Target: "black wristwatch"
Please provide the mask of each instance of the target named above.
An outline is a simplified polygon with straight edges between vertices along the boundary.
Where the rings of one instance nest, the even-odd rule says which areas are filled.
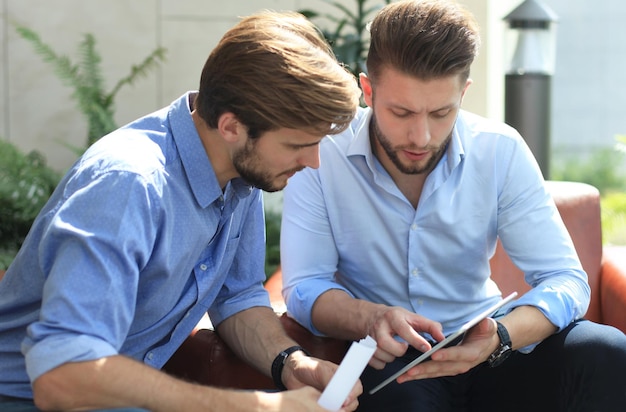
[[[500,344],[498,348],[488,357],[487,362],[490,367],[496,367],[503,363],[512,353],[512,345],[509,334],[507,330],[504,325],[497,321],[497,333],[500,340]]]
[[[292,346],[282,351],[277,355],[272,364],[271,369],[271,373],[273,381],[275,385],[278,389],[282,391],[287,390],[285,386],[282,381],[282,372],[287,359],[290,354],[297,351],[301,351],[308,356],[310,356],[309,352],[300,346]]]

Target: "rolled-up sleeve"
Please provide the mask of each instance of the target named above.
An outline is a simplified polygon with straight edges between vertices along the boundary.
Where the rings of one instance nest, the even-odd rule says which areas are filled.
[[[139,270],[150,257],[156,224],[150,221],[159,214],[148,210],[153,196],[142,178],[132,173],[105,173],[100,176],[91,176],[88,182],[69,182],[65,189],[64,198],[57,208],[48,212],[54,215],[49,221],[39,245],[40,260],[45,280],[39,319],[28,327],[28,334],[22,346],[30,381],[53,368],[68,362],[87,361],[117,354],[123,344],[135,314]]]

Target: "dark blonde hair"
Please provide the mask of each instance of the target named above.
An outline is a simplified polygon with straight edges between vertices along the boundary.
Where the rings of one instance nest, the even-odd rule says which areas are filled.
[[[346,128],[356,112],[360,92],[354,77],[338,63],[332,51],[316,27],[300,14],[292,12],[281,13],[266,11],[242,19],[239,23],[227,32],[209,56],[202,71],[198,96],[195,101],[195,109],[209,127],[216,128],[219,117],[226,112],[232,112],[248,129],[249,137],[255,138],[267,131],[283,128],[302,129],[322,135],[338,133]]]
[[[471,65],[478,52],[480,41],[477,24],[472,14],[455,1],[437,0],[412,0],[393,3],[384,7],[376,16],[370,26],[371,42],[367,59],[368,76],[375,81],[376,77],[386,66],[426,81],[452,75],[460,75],[463,82],[468,79]]]

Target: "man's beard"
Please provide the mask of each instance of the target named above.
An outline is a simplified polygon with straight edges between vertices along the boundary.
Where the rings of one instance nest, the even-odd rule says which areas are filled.
[[[233,157],[233,165],[242,179],[252,186],[267,192],[275,192],[283,189],[285,185],[278,185],[274,182],[278,176],[272,176],[271,173],[264,169],[262,163],[255,150],[255,143],[249,140],[244,147],[236,152]],[[286,175],[302,170],[302,166],[282,173]]]
[[[375,114],[372,114],[370,125],[370,135],[378,142],[385,152],[388,157],[399,171],[405,174],[419,174],[428,173],[433,170],[436,165],[443,156],[452,136],[452,131],[440,146],[432,146],[428,145],[422,148],[420,148],[414,145],[394,147],[389,139],[380,129],[377,122]],[[429,150],[431,155],[424,165],[416,164],[405,164],[399,159],[398,151],[402,150]]]

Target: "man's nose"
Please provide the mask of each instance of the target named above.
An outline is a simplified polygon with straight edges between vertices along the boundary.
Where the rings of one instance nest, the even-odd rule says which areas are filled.
[[[422,115],[415,117],[415,120],[411,124],[408,136],[410,141],[415,145],[420,148],[426,147],[430,142],[431,138],[430,129],[427,117],[428,116]]]
[[[315,169],[319,168],[320,163],[319,144],[312,146],[303,149],[302,157],[299,162],[301,165]]]

